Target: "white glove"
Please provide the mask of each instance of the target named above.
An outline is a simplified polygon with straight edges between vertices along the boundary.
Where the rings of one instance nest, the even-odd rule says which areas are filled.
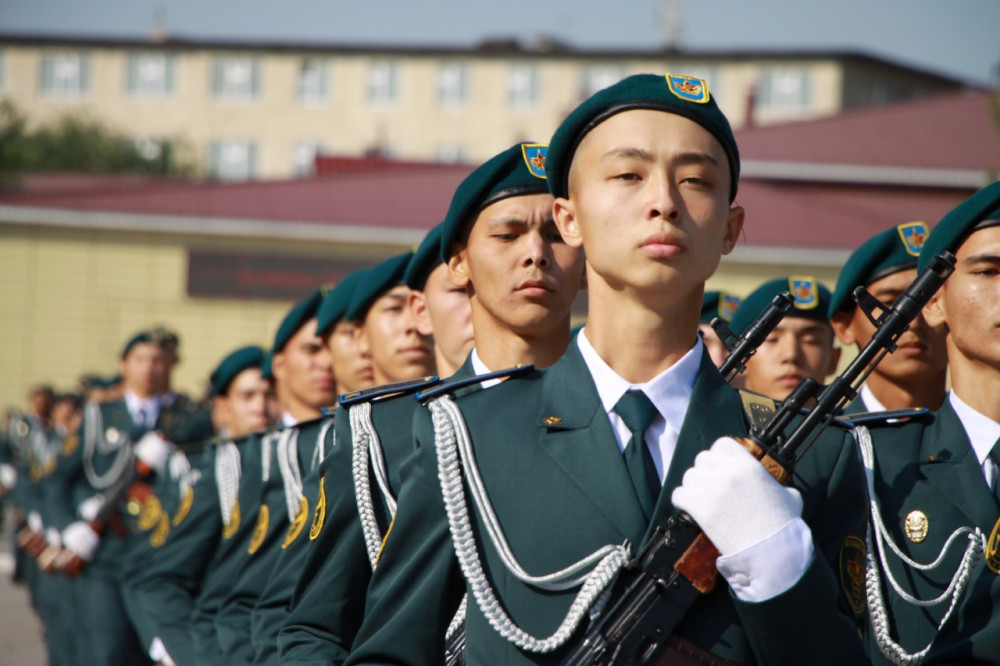
[[[134,450],[136,457],[158,473],[162,473],[165,467],[167,460],[174,448],[174,444],[165,439],[158,432],[153,431],[145,433],[136,444]]]
[[[12,465],[5,463],[0,465],[0,487],[9,491],[15,487],[17,482],[17,469]]]
[[[183,451],[177,450],[170,455],[168,468],[170,473],[170,478],[175,481],[178,481],[186,475],[190,471],[191,467],[189,460]]]
[[[62,540],[65,547],[83,560],[88,562],[92,560],[100,543],[100,537],[87,522],[77,521],[66,527],[62,533]]]
[[[40,515],[37,511],[31,511],[27,518],[27,523],[30,530],[35,533],[42,534],[44,530],[44,527],[42,519]]]
[[[152,660],[164,666],[177,666],[171,658],[166,649],[162,641],[159,637],[155,637],[152,642],[149,648],[148,653]]]
[[[104,505],[105,499],[103,495],[98,494],[84,500],[77,506],[77,513],[85,522],[93,522]]]
[[[45,530],[45,537],[47,542],[50,546],[59,547],[63,544],[62,543],[60,532],[54,527],[50,527]]]
[[[695,459],[695,465],[685,473],[681,485],[671,494],[674,506],[688,513],[702,529],[723,556],[735,554],[771,536],[801,515],[803,505],[801,496],[797,490],[780,485],[749,452],[733,439],[727,437],[718,439],[709,450],[701,452]]]

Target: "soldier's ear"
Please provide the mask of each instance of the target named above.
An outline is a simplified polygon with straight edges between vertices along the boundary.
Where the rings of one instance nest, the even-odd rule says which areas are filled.
[[[468,287],[471,280],[468,268],[468,252],[467,245],[454,250],[448,260],[448,278],[455,286],[464,288]]]
[[[564,242],[571,247],[577,248],[582,247],[583,241],[579,223],[576,216],[574,202],[568,199],[560,197],[555,199],[553,206],[553,217],[556,225]]]
[[[925,320],[929,326],[934,327],[939,326],[946,323],[946,318],[945,285],[940,288],[931,298],[923,309],[923,315]]]
[[[842,345],[849,346],[856,343],[857,339],[852,329],[851,324],[853,320],[852,314],[844,311],[837,311],[830,320],[830,324],[836,337]]]
[[[727,256],[734,249],[742,231],[745,217],[745,210],[740,206],[733,206],[728,211],[722,254]]]

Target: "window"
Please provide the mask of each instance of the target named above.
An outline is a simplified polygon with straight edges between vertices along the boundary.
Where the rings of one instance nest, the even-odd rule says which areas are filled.
[[[508,99],[510,106],[517,108],[525,108],[535,106],[538,101],[538,78],[537,67],[530,65],[513,65],[509,73],[508,84]]]
[[[588,98],[595,93],[616,83],[624,77],[624,71],[621,67],[615,66],[593,66],[583,70],[581,78],[581,98],[584,99]]]
[[[467,102],[468,76],[468,69],[466,65],[459,63],[444,63],[438,71],[438,98],[441,106],[461,106]]]
[[[438,147],[435,151],[435,157],[438,162],[451,163],[456,163],[464,161],[464,152],[461,147],[455,144],[445,144]]]
[[[256,170],[256,146],[250,141],[217,141],[211,143],[209,154],[209,176],[223,180],[247,180],[253,178]]]
[[[300,177],[314,174],[314,164],[316,155],[325,151],[322,143],[317,141],[311,142],[301,142],[295,145],[293,158],[295,175]]]
[[[126,84],[127,91],[131,96],[152,97],[165,97],[171,95],[174,89],[174,59],[166,54],[144,53],[133,53],[128,56]]]
[[[259,94],[259,65],[252,57],[217,57],[213,63],[212,92],[215,98],[235,100],[252,100]]]
[[[809,108],[811,93],[811,86],[809,73],[805,70],[800,68],[784,67],[765,70],[761,77],[758,98],[758,103],[762,109],[781,111],[801,112]]]
[[[309,104],[321,103],[326,101],[328,93],[327,75],[327,63],[321,60],[305,59],[302,63],[299,78],[298,92],[300,101]]]
[[[76,53],[63,52],[44,54],[42,60],[42,92],[47,95],[62,96],[81,96],[89,90],[89,60],[87,56]]]
[[[396,62],[378,61],[373,63],[369,72],[369,101],[374,104],[391,104],[395,102],[397,97],[398,75]]]

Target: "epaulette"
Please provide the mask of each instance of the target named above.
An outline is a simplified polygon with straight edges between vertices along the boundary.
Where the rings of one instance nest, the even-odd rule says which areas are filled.
[[[372,401],[389,396],[402,395],[416,392],[425,387],[436,384],[441,380],[436,376],[426,376],[421,378],[386,384],[351,392],[341,395],[338,400],[340,406],[347,407],[360,403]]]
[[[422,403],[439,396],[451,393],[459,389],[495,379],[503,379],[524,374],[534,369],[533,364],[522,364],[508,369],[457,379],[442,383],[427,391],[420,392],[415,396],[418,401]]]
[[[929,409],[921,407],[858,413],[847,415],[841,415],[839,419],[848,423],[850,428],[861,425],[870,425],[882,423],[888,423],[895,424],[908,422],[914,419],[931,413]]]

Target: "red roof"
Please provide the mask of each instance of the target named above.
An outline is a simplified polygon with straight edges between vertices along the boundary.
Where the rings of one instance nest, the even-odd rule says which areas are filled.
[[[743,159],[794,161],[798,162],[939,168],[1000,170],[1000,91],[943,95],[919,101],[846,112],[832,117],[736,131],[737,142]]]

